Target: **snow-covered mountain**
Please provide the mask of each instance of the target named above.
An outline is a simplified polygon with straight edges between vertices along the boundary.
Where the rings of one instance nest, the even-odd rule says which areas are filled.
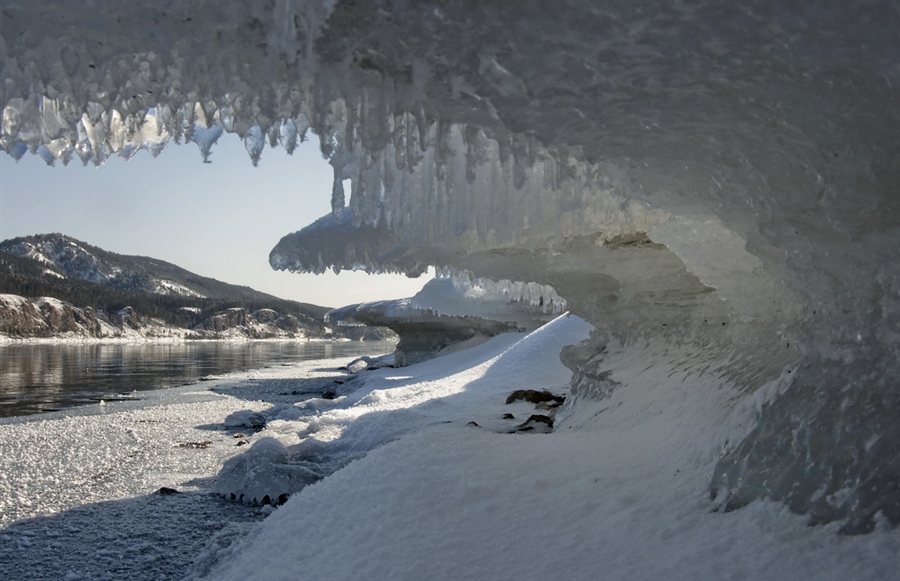
[[[122,255],[104,250],[63,234],[54,233],[15,238],[0,242],[0,251],[23,258],[29,258],[43,265],[47,275],[84,281],[127,291],[155,294],[205,298],[274,298],[249,288],[229,284],[197,275],[168,262],[146,257]]]
[[[242,286],[233,285],[197,275],[172,264],[151,258],[116,254],[61,234],[46,234],[13,239],[0,243],[0,294],[0,323],[0,336],[15,338],[71,337],[76,338],[266,338],[319,337],[384,338],[389,332],[348,328],[328,328],[324,322],[325,307],[285,300]]]

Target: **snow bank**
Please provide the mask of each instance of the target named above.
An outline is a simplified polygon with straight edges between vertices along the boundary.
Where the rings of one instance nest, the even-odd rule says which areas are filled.
[[[505,406],[505,397],[516,388],[531,387],[563,391],[568,373],[555,357],[561,345],[577,341],[588,329],[576,317],[563,317],[527,336],[501,336],[475,349],[398,370],[384,369],[367,374],[364,384],[334,407],[320,411],[303,437],[320,440],[321,449],[337,446],[366,454],[296,494],[200,578],[223,580],[256,577],[279,579],[595,579],[599,577],[638,579],[878,579],[896,577],[900,532],[886,528],[867,536],[836,536],[838,525],[812,527],[777,503],[759,501],[738,512],[723,512],[721,502],[710,500],[705,487],[722,445],[745,434],[760,406],[731,410],[735,391],[722,388],[721,369],[698,375],[686,366],[655,366],[664,345],[645,344],[639,357],[632,350],[610,346],[609,355],[618,371],[613,378],[634,388],[618,390],[608,399],[563,406],[552,434],[509,433],[531,406]],[[667,354],[676,363],[685,353]],[[511,410],[517,419],[502,419]],[[282,448],[276,464],[285,461]]]
[[[586,334],[588,325],[576,317],[565,316],[523,338],[523,334],[506,334],[494,338],[479,347],[443,356],[430,365],[420,364],[401,369],[386,368],[364,372],[352,380],[336,386],[332,399],[313,398],[289,407],[276,407],[263,413],[270,418],[262,437],[279,439],[287,448],[268,440],[226,463],[219,476],[215,489],[226,496],[253,502],[274,502],[280,497],[296,493],[312,482],[343,467],[372,450],[424,427],[450,421],[494,426],[498,429],[512,429],[528,415],[513,423],[479,409],[486,398],[502,402],[515,389],[551,389],[558,393],[565,391],[569,373],[554,354],[565,344],[578,340]],[[492,381],[483,381],[488,372]],[[231,418],[244,417],[234,413]]]

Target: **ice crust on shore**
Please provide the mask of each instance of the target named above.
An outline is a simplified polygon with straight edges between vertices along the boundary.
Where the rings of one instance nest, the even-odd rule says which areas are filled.
[[[331,214],[280,241],[269,258],[275,268],[320,272],[327,268],[421,273],[429,264],[488,278],[548,285],[596,329],[591,338],[563,354],[574,373],[572,412],[643,387],[622,379],[609,352],[617,346],[653,357],[659,369],[682,366],[695,376],[716,368],[721,388],[735,395],[720,404],[729,409],[786,374],[788,386],[770,402],[742,441],[729,441],[709,477],[708,490],[729,511],[761,498],[776,499],[817,523],[841,521],[845,533],[872,531],[883,518],[900,523],[900,456],[897,452],[900,358],[900,96],[900,8],[897,2],[755,4],[697,3],[469,3],[327,2],[227,3],[211,17],[200,4],[136,1],[98,14],[62,3],[9,2],[4,3],[0,148],[16,158],[30,151],[48,160],[101,162],[109,156],[161,151],[169,139],[196,141],[206,157],[221,130],[242,136],[252,162],[258,163],[266,147],[290,147],[312,129],[335,172]]]
[[[731,409],[735,391],[721,386],[721,368],[700,373],[683,363],[690,349],[675,351],[659,340],[636,347],[609,345],[614,380],[637,388],[616,390],[607,400],[587,398],[559,413],[553,434],[507,433],[534,409],[524,402],[504,403],[512,389],[537,388],[565,394],[571,372],[558,361],[558,349],[586,337],[591,327],[576,317],[563,317],[531,334],[503,334],[475,348],[402,369],[365,371],[331,400],[316,397],[348,360],[319,360],[242,373],[203,384],[147,393],[144,399],[0,421],[0,570],[14,571],[17,579],[77,578],[182,579],[358,579],[361,573],[372,579],[546,578],[596,579],[598,574],[639,579],[715,580],[725,578],[889,579],[896,576],[900,537],[881,516],[873,534],[848,537],[835,534],[840,524],[812,527],[778,503],[764,501],[726,515],[702,490],[724,441],[745,436],[767,402],[775,401],[788,382],[782,377]],[[219,463],[243,450],[231,430],[241,428],[241,437],[276,462],[260,462],[254,486],[269,493],[283,483],[278,470],[315,466],[325,478],[303,488],[262,522],[247,503],[220,504],[207,491],[228,481],[212,482]],[[266,418],[265,429],[247,434],[252,413]],[[151,494],[161,486],[179,489],[180,495]]]

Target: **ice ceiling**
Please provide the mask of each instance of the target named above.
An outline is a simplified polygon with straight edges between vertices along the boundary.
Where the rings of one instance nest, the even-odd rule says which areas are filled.
[[[617,386],[601,355],[606,345],[658,340],[690,345],[741,394],[791,374],[782,393],[763,409],[756,430],[723,452],[709,488],[733,509],[763,495],[783,501],[815,522],[847,518],[846,532],[870,531],[877,514],[900,522],[900,363],[900,2],[550,2],[264,1],[215,3],[183,1],[4,2],[0,30],[2,130],[0,148],[17,158],[31,151],[48,161],[100,163],[110,155],[130,156],[143,147],[156,155],[169,140],[197,142],[205,156],[223,131],[240,135],[254,164],[266,146],[291,149],[310,130],[319,135],[335,174],[331,215],[283,239],[269,257],[274,268],[317,271],[332,267],[419,273],[430,264],[469,272],[476,276],[549,284],[598,329],[590,341],[563,355],[575,372],[575,394],[594,398]]]

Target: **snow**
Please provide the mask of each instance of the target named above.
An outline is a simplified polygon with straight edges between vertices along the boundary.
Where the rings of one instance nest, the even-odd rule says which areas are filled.
[[[0,577],[7,579],[149,579],[182,579],[189,564],[209,541],[224,542],[244,534],[249,523],[261,520],[270,510],[234,503],[212,493],[212,483],[223,462],[263,437],[245,426],[239,438],[226,424],[227,418],[265,411],[271,404],[302,400],[346,374],[335,369],[347,362],[343,359],[305,361],[295,365],[243,372],[175,389],[142,392],[139,398],[26,417],[0,419]],[[162,487],[177,489],[180,494],[162,495],[155,493]]]
[[[813,527],[778,503],[760,500],[739,511],[721,512],[705,489],[720,446],[744,432],[764,404],[762,400],[734,409],[727,404],[733,396],[715,372],[700,376],[647,366],[646,354],[661,346],[648,344],[642,357],[626,349],[610,347],[620,380],[636,388],[616,391],[610,399],[560,409],[553,433],[511,432],[536,410],[527,402],[504,403],[512,390],[529,388],[565,394],[570,373],[559,361],[558,350],[587,336],[590,327],[577,317],[564,315],[532,333],[499,335],[480,346],[402,369],[383,368],[360,372],[355,380],[336,385],[344,360],[324,360],[238,374],[198,385],[142,394],[142,401],[120,401],[41,416],[0,421],[1,567],[24,579],[62,578],[203,579],[401,579],[518,578],[750,579],[761,578],[884,579],[897,577],[900,532],[885,525],[867,536],[837,536],[838,523]],[[287,503],[277,508],[227,501],[208,492],[239,486],[250,496],[295,488]],[[325,385],[339,391],[332,401],[315,396]],[[179,495],[152,494],[161,487],[177,488]],[[783,386],[774,385],[764,393],[774,399]]]
[[[530,320],[537,318],[542,313],[564,313],[565,302],[551,287],[532,283],[515,284],[509,281],[494,282],[487,279],[473,280],[456,272],[456,276],[438,276],[430,281],[413,297],[388,301],[377,301],[341,307],[326,314],[326,320],[343,324],[352,324],[354,312],[377,311],[381,317],[402,320],[413,320],[418,316],[428,315],[466,317],[475,316],[499,321],[523,319]]]
[[[853,538],[836,535],[837,525],[813,527],[775,502],[759,501],[738,512],[720,512],[705,490],[718,447],[740,431],[754,411],[731,412],[724,404],[731,397],[714,377],[698,380],[647,367],[645,360],[622,361],[623,374],[646,385],[643,389],[619,392],[610,400],[562,418],[552,434],[506,433],[529,412],[527,404],[503,405],[507,394],[519,387],[564,391],[567,372],[554,357],[561,343],[576,341],[587,329],[576,317],[563,317],[530,335],[501,336],[478,348],[403,369],[403,377],[388,369],[366,373],[365,384],[336,406],[321,411],[305,438],[321,438],[320,449],[346,448],[367,453],[317,483],[305,487],[237,544],[203,578],[222,580],[260,576],[267,579],[460,579],[595,579],[599,577],[639,579],[864,579],[897,578],[900,535],[896,529]],[[290,446],[278,449],[277,467],[290,466]],[[503,420],[501,415],[511,409],[517,420]]]
[[[155,292],[166,295],[174,295],[194,297],[205,298],[203,295],[181,284],[172,281],[164,280],[160,280],[156,282],[157,288]]]

